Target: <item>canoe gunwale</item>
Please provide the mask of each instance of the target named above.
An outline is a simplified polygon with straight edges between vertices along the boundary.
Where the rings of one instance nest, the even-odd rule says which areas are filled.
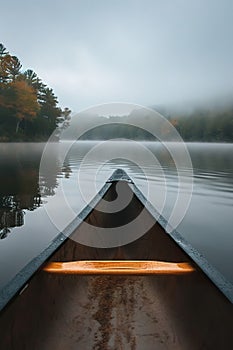
[[[106,182],[100,190],[90,202],[77,216],[65,229],[64,232],[59,233],[43,251],[39,255],[34,258],[20,271],[1,289],[0,294],[0,311],[7,306],[8,302],[23,291],[28,282],[45,262],[69,237],[74,231],[85,219],[89,215],[93,209],[98,203],[99,201],[105,194],[112,185],[112,181],[110,182]]]
[[[185,239],[176,229],[169,232],[166,230],[168,223],[166,219],[161,215],[158,212],[142,193],[123,169],[117,169],[105,183],[103,186],[90,202],[65,229],[64,232],[62,232],[55,237],[44,251],[34,258],[4,286],[0,292],[0,312],[14,296],[21,293],[32,277],[45,262],[69,237],[85,219],[99,202],[101,198],[105,195],[114,182],[122,181],[127,182],[134,194],[145,207],[152,216],[165,231],[177,244],[196,264],[213,283],[227,298],[233,304],[233,285],[214,267],[210,264],[202,254],[189,243]]]
[[[166,234],[170,236],[177,244],[196,264],[203,272],[213,283],[226,297],[233,304],[233,286],[215,267],[211,265],[203,255],[195,248],[175,229],[168,232],[167,231],[168,222],[154,207],[146,198],[143,194],[133,182],[132,184],[128,184],[136,196],[142,203],[149,212],[157,221],[164,230]]]

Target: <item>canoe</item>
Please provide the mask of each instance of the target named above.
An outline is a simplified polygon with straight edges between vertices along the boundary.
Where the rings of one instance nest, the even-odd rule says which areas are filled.
[[[0,349],[34,350],[61,349],[102,349],[146,349],[180,349],[233,349],[233,296],[232,285],[195,249],[176,231],[166,232],[167,221],[159,215],[124,171],[118,169],[103,186],[99,192],[75,219],[44,251],[26,266],[0,293],[1,306],[0,321]],[[90,225],[95,228],[97,237],[103,239],[100,228],[116,228],[116,234],[119,227],[119,244],[115,247],[96,248],[79,243],[79,238],[85,236]],[[143,210],[145,212],[137,227],[143,230],[146,224],[152,222],[146,233],[129,243],[122,246],[121,227],[136,218]],[[99,211],[116,198],[116,191],[120,189],[119,193],[124,196],[131,195],[131,200],[125,208],[116,213]]]

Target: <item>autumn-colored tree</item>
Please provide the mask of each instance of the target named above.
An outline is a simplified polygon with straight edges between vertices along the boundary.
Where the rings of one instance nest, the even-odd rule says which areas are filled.
[[[35,117],[39,109],[39,107],[36,94],[33,88],[29,86],[26,82],[22,81],[15,81],[10,84],[10,87],[15,95],[15,99],[11,104],[15,111],[15,114],[18,119],[22,119],[31,120]]]
[[[27,120],[31,121],[35,118],[39,110],[39,106],[37,101],[37,97],[34,89],[28,85],[25,81],[14,81],[9,84],[5,90],[5,93],[1,95],[0,102],[0,108],[8,109],[11,113],[11,121],[12,123],[12,118],[16,118],[15,119],[16,124],[15,129],[17,133],[22,120]]]
[[[5,83],[11,81],[15,81],[16,79],[16,77],[20,75],[20,71],[22,67],[22,66],[19,60],[16,56],[12,56],[8,54],[5,55],[1,56],[0,57],[0,81],[1,83]]]
[[[0,83],[2,84],[6,83],[10,80],[9,73],[9,68],[11,64],[12,57],[9,55],[5,55],[0,57]]]
[[[6,81],[7,75],[6,71],[6,67],[5,65],[6,63],[4,59],[5,56],[9,56],[9,52],[6,51],[6,49],[3,44],[0,43],[0,84],[1,84]]]
[[[58,101],[52,89],[46,86],[32,69],[29,69],[24,72],[21,71],[22,65],[19,59],[15,56],[9,54],[3,44],[0,44],[0,140],[4,140],[8,138],[12,139],[20,137],[20,139],[30,139],[37,138],[47,139],[57,126],[61,124],[61,116],[64,122],[64,115],[58,105]]]

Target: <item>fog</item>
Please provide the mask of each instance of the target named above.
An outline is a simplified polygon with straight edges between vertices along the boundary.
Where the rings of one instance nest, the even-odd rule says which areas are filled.
[[[24,69],[33,68],[44,82],[53,88],[62,106],[67,106],[76,112],[94,105],[113,101],[138,104],[147,106],[195,104],[224,99],[233,95],[233,23],[232,19],[233,5],[232,0],[174,0],[170,1],[150,0],[120,0],[116,1],[100,0],[44,0],[38,1],[20,0],[1,1],[1,41],[11,53],[19,57],[23,64]]]

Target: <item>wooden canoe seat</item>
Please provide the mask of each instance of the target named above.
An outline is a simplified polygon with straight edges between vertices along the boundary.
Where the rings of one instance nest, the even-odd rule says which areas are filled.
[[[63,274],[93,275],[135,275],[162,274],[184,274],[194,272],[195,268],[190,264],[186,262],[175,263],[171,262],[155,261],[133,260],[89,260],[87,261],[56,262],[49,262],[43,267],[43,271],[50,273]]]

